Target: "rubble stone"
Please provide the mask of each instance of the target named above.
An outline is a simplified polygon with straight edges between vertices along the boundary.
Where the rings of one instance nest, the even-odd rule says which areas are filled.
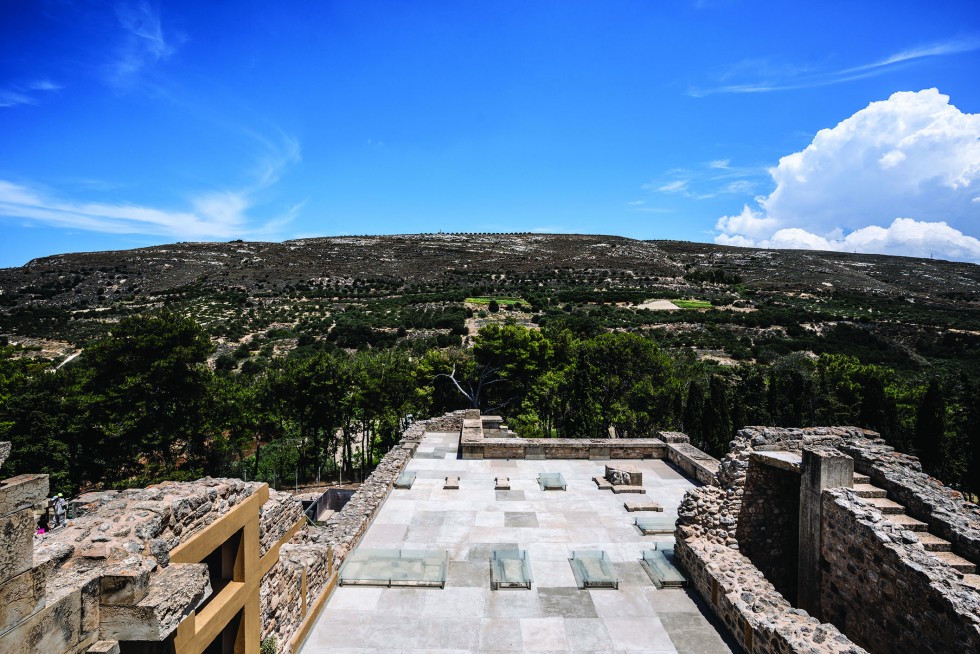
[[[701,594],[740,644],[750,652],[826,654],[833,652],[901,652],[980,651],[980,593],[958,570],[928,552],[904,521],[882,512],[879,498],[863,498],[849,488],[828,488],[821,492],[820,545],[821,575],[816,575],[822,622],[790,603],[778,590],[781,585],[795,603],[795,589],[781,573],[790,569],[786,548],[799,552],[791,515],[799,510],[800,487],[797,461],[804,450],[852,457],[856,475],[868,475],[872,484],[886,490],[889,498],[928,526],[933,535],[951,541],[954,552],[973,561],[980,527],[978,508],[922,472],[916,459],[896,453],[871,431],[849,427],[794,429],[748,427],[739,431],[710,485],[688,490],[679,508],[675,556]]]

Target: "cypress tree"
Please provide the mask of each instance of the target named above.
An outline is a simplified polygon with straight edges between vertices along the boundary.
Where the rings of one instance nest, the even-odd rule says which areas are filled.
[[[916,453],[922,463],[924,471],[930,474],[935,474],[945,456],[946,406],[946,401],[938,378],[932,378],[918,406],[916,417],[914,437],[914,445]]]

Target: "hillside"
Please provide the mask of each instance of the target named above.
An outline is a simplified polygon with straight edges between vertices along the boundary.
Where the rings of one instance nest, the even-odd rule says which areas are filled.
[[[792,351],[815,351],[843,322],[857,327],[877,358],[902,368],[937,363],[962,366],[980,331],[980,267],[970,264],[911,258],[793,250],[763,250],[671,241],[642,241],[613,236],[512,234],[427,234],[423,235],[327,237],[282,242],[183,243],[123,251],[67,254],[37,259],[20,268],[0,269],[0,333],[55,357],[66,356],[121,317],[167,306],[192,316],[207,327],[222,353],[249,343],[267,332],[266,341],[282,340],[264,354],[291,348],[298,337],[337,338],[346,346],[389,345],[402,338],[446,345],[505,314],[527,325],[557,318],[585,320],[606,329],[637,329],[661,334],[667,346],[691,346],[719,361],[768,358]],[[512,297],[523,301],[495,316],[464,300],[471,296]],[[650,300],[700,300],[679,311],[657,311]]]

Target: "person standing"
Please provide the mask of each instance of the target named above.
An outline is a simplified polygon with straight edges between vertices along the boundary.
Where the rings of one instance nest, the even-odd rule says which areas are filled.
[[[57,528],[65,525],[66,502],[63,497],[62,493],[58,493],[53,499],[53,503],[55,519],[53,528]]]

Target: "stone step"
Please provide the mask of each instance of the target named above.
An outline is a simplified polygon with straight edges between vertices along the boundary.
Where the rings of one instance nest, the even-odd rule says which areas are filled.
[[[952,552],[930,552],[931,555],[955,569],[965,574],[975,574],[977,569],[976,564]]]
[[[871,498],[867,498],[867,501],[880,510],[883,514],[892,515],[903,514],[906,508],[902,505],[886,498],[873,497]]]
[[[887,492],[883,489],[877,487],[870,484],[857,484],[853,485],[853,489],[859,497],[868,498],[883,498],[887,497]]]
[[[932,552],[947,552],[951,551],[951,543],[946,540],[927,532],[916,535],[919,541],[923,546],[925,550]]]
[[[899,514],[895,515],[888,515],[887,519],[905,529],[916,532],[927,532],[928,528],[927,523],[918,520],[906,514]]]
[[[965,574],[962,580],[964,584],[972,587],[980,591],[980,574]]]
[[[853,482],[855,485],[860,484],[870,484],[870,477],[859,473],[853,473]]]

